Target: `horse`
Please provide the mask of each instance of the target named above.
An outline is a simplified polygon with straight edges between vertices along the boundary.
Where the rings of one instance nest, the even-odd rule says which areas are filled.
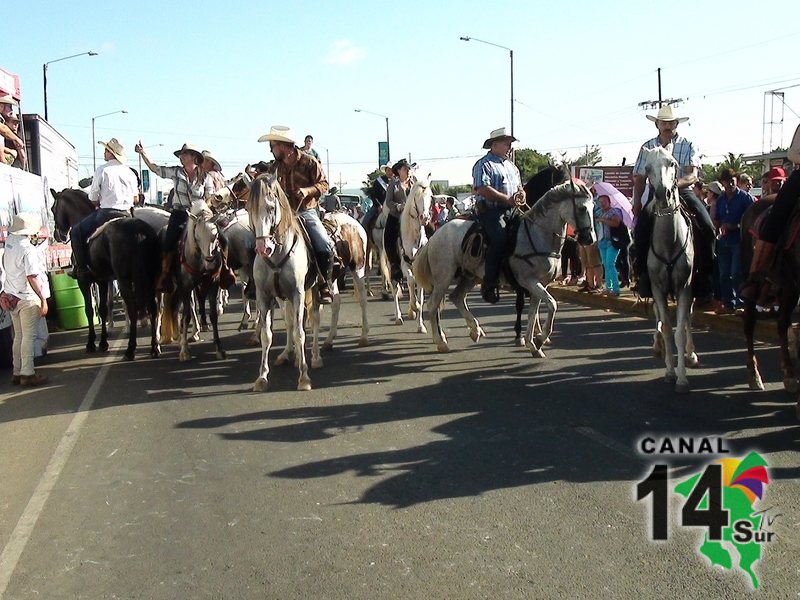
[[[368,237],[367,256],[366,260],[368,267],[372,268],[373,262],[373,256],[377,256],[378,269],[381,276],[382,284],[381,296],[385,301],[392,297],[391,291],[392,287],[388,258],[385,251],[383,237],[386,223],[389,213],[388,207],[384,204],[375,220],[373,225],[368,231]],[[368,273],[366,280],[367,295],[371,297],[374,295],[371,286],[371,279]],[[366,225],[363,217],[361,221],[362,226],[366,229]]]
[[[542,348],[552,333],[557,304],[545,287],[554,279],[560,265],[560,252],[568,223],[576,229],[579,243],[589,245],[595,240],[593,221],[593,199],[588,187],[571,181],[552,188],[542,196],[534,207],[522,214],[516,236],[516,246],[507,263],[512,276],[531,298],[525,342],[533,357],[545,357]],[[447,222],[418,254],[414,264],[414,271],[417,282],[430,293],[428,306],[433,338],[439,352],[449,352],[450,348],[440,322],[441,306],[450,284],[455,281],[457,285],[449,297],[466,321],[472,341],[476,342],[485,334],[480,324],[467,306],[466,295],[483,275],[485,248],[481,235],[473,232],[474,221],[458,219]],[[543,331],[534,338],[534,320],[541,302],[545,302],[548,312]]]
[[[211,211],[204,202],[196,202],[189,213],[189,218],[171,269],[176,286],[173,294],[174,306],[182,304],[181,326],[179,336],[179,359],[182,363],[191,359],[188,347],[188,332],[189,322],[192,315],[192,293],[199,287],[207,288],[208,297],[213,301],[210,317],[217,359],[226,358],[218,331],[219,274],[222,264],[222,257],[219,245],[219,229],[213,221]],[[205,297],[205,293],[200,292],[198,298]]]
[[[643,149],[647,178],[653,193],[653,222],[651,240],[646,267],[651,281],[655,314],[657,322],[653,348],[657,354],[663,354],[666,366],[665,381],[675,384],[675,391],[681,393],[689,392],[689,383],[686,375],[687,355],[689,364],[693,366],[699,362],[694,348],[691,332],[691,325],[693,298],[691,285],[694,256],[691,227],[681,208],[678,185],[679,169],[670,145],[649,150]],[[677,371],[673,361],[672,346],[672,329],[668,307],[669,294],[677,300],[675,340],[677,348]]]
[[[262,353],[258,376],[253,386],[253,391],[265,391],[269,388],[268,376],[269,372],[268,355],[272,342],[272,320],[274,307],[281,299],[284,316],[287,326],[287,346],[276,362],[280,363],[287,360],[293,345],[299,376],[297,389],[301,391],[311,390],[311,385],[305,353],[305,331],[303,325],[307,299],[310,305],[310,318],[313,332],[312,367],[323,366],[318,344],[319,322],[319,296],[314,287],[315,277],[310,253],[306,245],[300,224],[275,176],[263,173],[252,182],[246,208],[256,237],[256,258],[253,271],[257,305],[260,315]]]
[[[98,309],[101,319],[100,352],[108,351],[107,320],[111,282],[117,280],[126,309],[129,325],[128,345],[124,354],[125,360],[134,360],[136,351],[137,322],[140,312],[146,310],[149,315],[151,324],[151,357],[158,357],[161,353],[157,338],[158,320],[158,305],[155,286],[159,271],[161,247],[156,231],[143,220],[130,218],[117,218],[101,225],[87,241],[90,273],[77,281],[84,300],[89,332],[86,347],[87,352],[95,352],[97,348],[91,290],[92,283],[98,283]],[[52,208],[55,224],[55,236],[57,240],[66,241],[70,227],[80,219],[75,209],[89,200],[85,193],[79,190],[66,190],[60,193],[51,190],[55,199]]]
[[[409,192],[400,217],[400,234],[399,238],[400,246],[401,270],[408,282],[409,304],[408,318],[417,321],[417,331],[422,334],[427,332],[423,321],[422,308],[424,297],[423,289],[417,285],[412,267],[415,257],[420,250],[428,241],[425,227],[430,224],[430,207],[433,195],[431,190],[429,173],[428,177],[417,179],[413,184]],[[403,324],[403,318],[400,308],[401,286],[398,281],[394,290],[395,324]]]
[[[362,316],[362,332],[357,345],[362,347],[367,346],[369,329],[367,311],[367,300],[365,284],[367,235],[364,229],[358,221],[345,213],[335,212],[324,215],[323,223],[332,228],[337,253],[343,264],[342,272],[346,267],[352,274],[356,298],[360,305]],[[338,287],[339,273],[334,273],[332,290],[333,300],[331,307],[331,325],[328,336],[322,346],[325,351],[331,349],[336,336],[341,302],[341,298]]]
[[[780,364],[784,389],[788,392],[794,394],[798,392],[798,379],[794,369],[788,338],[788,331],[791,326],[792,314],[800,296],[798,285],[798,273],[800,273],[800,254],[795,243],[789,250],[783,251],[776,267],[770,275],[770,279],[776,283],[778,290],[777,302],[778,306],[777,328],[780,344]],[[759,369],[754,347],[754,335],[758,312],[755,300],[744,299],[743,325],[746,342],[747,354],[748,386],[752,390],[764,390],[764,385]],[[771,202],[754,202],[745,212],[742,218],[740,229],[742,238],[741,245],[742,249],[741,258],[743,273],[749,272],[755,241],[754,230],[761,214],[771,207]],[[778,242],[784,244],[785,239]]]

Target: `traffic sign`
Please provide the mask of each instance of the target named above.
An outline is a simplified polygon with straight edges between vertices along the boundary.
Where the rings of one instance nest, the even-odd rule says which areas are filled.
[[[381,141],[382,142],[378,142],[379,158],[378,164],[378,168],[385,164],[389,163],[389,143]]]

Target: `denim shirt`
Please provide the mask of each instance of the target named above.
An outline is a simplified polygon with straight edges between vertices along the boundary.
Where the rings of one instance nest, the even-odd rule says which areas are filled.
[[[740,225],[742,217],[745,211],[753,202],[752,196],[742,190],[737,188],[734,196],[730,198],[724,193],[716,200],[716,219],[719,224],[733,224]],[[721,239],[730,242],[736,242],[741,240],[740,229],[735,229],[721,236]]]
[[[515,193],[522,187],[520,174],[518,168],[510,161],[488,152],[485,156],[477,161],[472,169],[473,183],[473,188],[490,187],[509,196]],[[487,199],[477,194],[475,200],[488,208],[495,209],[500,208],[504,209],[510,207]]]

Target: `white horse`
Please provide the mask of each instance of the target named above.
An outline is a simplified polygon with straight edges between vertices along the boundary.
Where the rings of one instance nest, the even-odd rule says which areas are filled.
[[[254,384],[253,391],[264,391],[268,389],[268,356],[272,341],[272,320],[274,307],[281,300],[287,332],[287,346],[278,358],[276,364],[286,361],[293,350],[299,371],[298,390],[310,390],[311,386],[305,354],[305,332],[303,324],[307,300],[310,305],[309,311],[313,339],[311,367],[322,367],[322,361],[318,341],[320,324],[319,299],[315,289],[308,296],[307,291],[314,282],[314,276],[310,276],[311,258],[302,234],[299,223],[276,177],[269,175],[261,175],[253,181],[247,203],[247,210],[256,238],[256,258],[253,271],[257,306],[260,313],[262,354],[259,374]]]
[[[408,318],[417,321],[417,331],[422,334],[427,332],[423,321],[422,308],[424,300],[424,292],[422,287],[417,285],[412,266],[414,260],[421,248],[425,246],[428,240],[425,228],[430,222],[430,209],[433,195],[431,190],[429,173],[427,177],[416,180],[410,190],[400,217],[400,246],[401,269],[407,280],[409,296],[409,305]],[[401,286],[397,283],[394,290],[395,324],[403,324],[403,318],[400,308],[400,300],[402,292]]]
[[[585,185],[576,185],[570,181],[551,189],[529,210],[522,215],[516,238],[515,250],[509,259],[509,267],[518,284],[530,294],[531,299],[525,343],[534,357],[544,357],[543,347],[552,333],[557,304],[545,287],[553,280],[560,266],[560,255],[568,224],[575,228],[579,243],[587,246],[595,240],[593,221],[593,197]],[[430,293],[428,308],[434,341],[439,352],[449,352],[449,346],[440,323],[441,307],[449,286],[455,281],[457,285],[449,297],[466,321],[472,341],[476,342],[485,334],[480,324],[467,306],[466,295],[484,275],[485,246],[475,229],[476,223],[470,220],[456,219],[446,223],[419,253],[414,263],[416,281]],[[546,304],[548,314],[541,333],[534,335],[534,327],[541,302]]]
[[[372,268],[374,259],[377,259],[378,270],[381,276],[382,284],[381,294],[384,300],[390,299],[392,295],[391,292],[392,288],[389,263],[385,250],[383,237],[387,219],[389,214],[388,207],[384,204],[381,211],[378,215],[368,237],[367,268]],[[368,273],[366,279],[366,287],[367,295],[371,297],[374,296],[371,285],[371,279]],[[364,225],[362,218],[362,226]]]
[[[687,357],[690,365],[695,366],[698,362],[693,343],[691,332],[692,304],[692,274],[694,254],[691,226],[681,210],[678,186],[679,166],[672,154],[672,145],[649,150],[645,149],[645,169],[649,183],[653,191],[653,223],[650,249],[647,261],[647,267],[651,282],[657,326],[654,336],[654,351],[664,357],[666,366],[665,381],[676,384],[675,391],[683,393],[690,391],[686,371]],[[675,342],[677,349],[677,374],[672,352],[672,328],[668,307],[668,298],[670,294],[677,300]]]

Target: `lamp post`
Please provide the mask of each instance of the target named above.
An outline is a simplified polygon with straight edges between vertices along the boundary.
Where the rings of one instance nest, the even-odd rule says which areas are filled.
[[[510,101],[511,112],[510,114],[511,122],[510,120],[511,135],[514,136],[514,75],[513,50],[507,47],[491,42],[468,36],[462,36],[459,40],[466,41],[474,41],[504,49],[509,51],[510,63],[510,92],[511,96]]]
[[[329,153],[329,149],[318,145],[318,148],[323,149],[325,150],[326,154],[326,176],[330,178],[330,170]]]
[[[92,117],[92,134],[93,164],[93,168],[96,172],[96,150],[95,127],[95,123],[96,119],[107,116],[120,113],[127,114],[128,110],[118,110]]]
[[[60,58],[43,63],[43,83],[45,120],[48,121],[47,84],[47,77],[48,65],[57,62],[85,55],[92,56],[96,56],[99,54],[93,51],[89,51]]]
[[[390,153],[389,132],[389,117],[385,115],[377,113],[362,109],[354,109],[355,112],[360,113],[365,113],[370,114],[381,117],[385,119],[386,127],[386,132],[387,154],[387,162],[389,162]]]

